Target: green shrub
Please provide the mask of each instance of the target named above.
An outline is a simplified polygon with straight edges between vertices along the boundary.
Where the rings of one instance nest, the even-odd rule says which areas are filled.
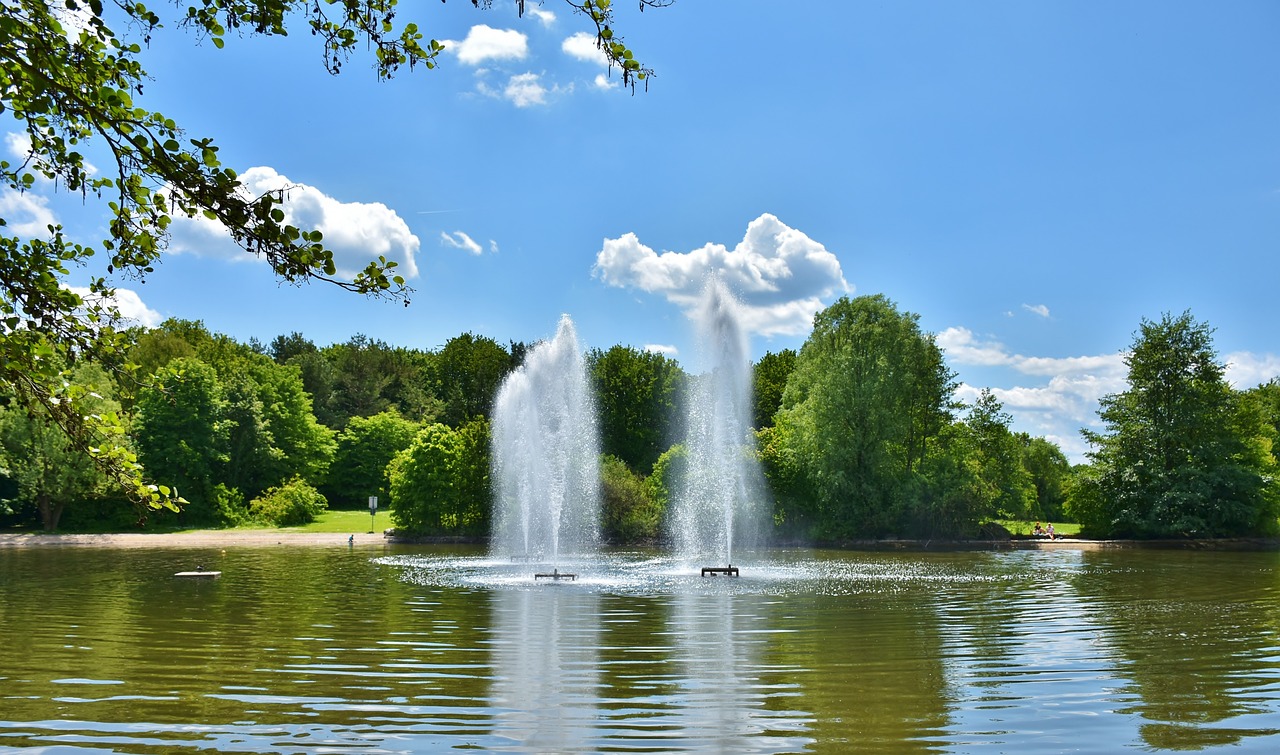
[[[658,538],[663,510],[652,498],[643,478],[631,471],[622,460],[609,454],[601,457],[601,472],[603,509],[602,514],[604,534],[608,540],[617,543],[634,543]]]
[[[323,495],[304,480],[296,477],[283,485],[269,489],[250,503],[250,514],[256,520],[280,526],[295,526],[307,524],[315,520],[318,515],[327,509],[327,501]]]

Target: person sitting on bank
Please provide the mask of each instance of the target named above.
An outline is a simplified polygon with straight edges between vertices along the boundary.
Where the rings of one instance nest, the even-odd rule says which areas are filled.
[[[1045,535],[1045,532],[1039,521],[1036,521],[1033,530],[1033,536],[1040,537]]]
[[[1055,539],[1055,532],[1052,523],[1047,524],[1046,534],[1050,540]]]

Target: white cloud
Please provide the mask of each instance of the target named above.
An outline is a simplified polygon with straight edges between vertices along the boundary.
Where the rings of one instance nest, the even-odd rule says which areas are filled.
[[[1097,414],[1100,399],[1106,395],[1122,392],[1127,386],[1127,367],[1124,353],[1071,357],[1031,357],[1009,352],[1003,344],[993,340],[978,340],[970,330],[960,327],[951,327],[938,334],[935,339],[945,353],[949,365],[987,368],[1008,368],[1025,377],[1048,379],[1007,388],[991,387],[992,392],[1014,419],[1013,429],[1044,437],[1056,443],[1073,462],[1082,462],[1088,447],[1079,432],[1080,428],[1101,429]],[[974,401],[982,389],[963,382],[957,389],[957,397],[968,402]]]
[[[496,240],[490,239],[489,241],[490,253],[496,254],[500,251],[499,246]]]
[[[281,207],[285,214],[285,223],[321,230],[326,247],[333,251],[337,274],[349,279],[379,255],[398,263],[395,273],[407,279],[417,278],[418,273],[415,258],[421,243],[397,213],[381,203],[342,202],[307,184],[294,183],[270,167],[252,167],[239,176],[246,196],[258,196],[270,191],[284,190],[285,200]],[[254,259],[232,243],[229,234],[219,223],[198,216],[192,219],[174,218],[170,251],[233,260]]]
[[[127,325],[136,324],[151,328],[158,326],[164,320],[161,314],[145,305],[140,296],[132,289],[116,288],[113,296],[105,299],[92,295],[87,287],[68,287],[87,302],[92,302],[96,298],[101,304],[114,305],[122,318],[127,321]]]
[[[819,243],[767,213],[749,223],[743,240],[732,250],[714,242],[685,253],[666,251],[660,254],[641,243],[633,232],[614,239],[605,239],[592,273],[608,285],[659,294],[687,310],[696,306],[709,275],[719,275],[741,303],[745,328],[758,335],[799,335],[811,328],[813,315],[825,306],[822,299],[853,290],[844,278],[838,258]]]
[[[489,60],[524,60],[528,54],[528,44],[526,35],[517,31],[497,29],[481,24],[472,27],[463,41],[444,40],[445,51],[456,53],[460,62],[475,66]]]
[[[25,133],[15,132],[6,132],[4,140],[8,151],[15,157],[21,159],[25,159],[31,151],[31,141],[29,135]]]
[[[1257,355],[1250,352],[1234,352],[1226,356],[1226,378],[1231,385],[1238,390],[1246,390],[1267,382],[1274,378],[1280,378],[1280,355],[1270,354]]]
[[[660,344],[645,344],[643,348],[645,352],[662,354],[669,357],[675,357],[678,353],[678,349],[674,345]]]
[[[4,217],[7,222],[5,231],[23,239],[47,239],[51,237],[47,226],[57,224],[56,215],[48,208],[48,198],[26,192],[18,192],[8,188],[0,189],[0,217]]]
[[[1045,304],[1031,305],[1023,303],[1022,308],[1027,311],[1044,318],[1048,318],[1050,314],[1049,308]]]
[[[475,255],[480,255],[484,252],[480,245],[476,242],[467,234],[461,231],[456,231],[452,234],[441,232],[441,243],[452,248],[461,249]]]
[[[503,97],[519,107],[523,107],[546,104],[546,97],[548,90],[541,84],[539,74],[525,73],[511,76],[503,92]]]
[[[528,13],[540,21],[544,27],[549,27],[555,23],[556,16],[553,12],[539,6],[534,6],[527,9]]]
[[[578,60],[598,65],[602,67],[607,67],[609,63],[608,58],[598,46],[594,35],[583,32],[577,32],[563,41],[561,47],[564,53]]]
[[[603,73],[601,73],[596,75],[593,81],[593,85],[597,88],[602,89],[612,89],[620,86],[619,79],[613,79]]]

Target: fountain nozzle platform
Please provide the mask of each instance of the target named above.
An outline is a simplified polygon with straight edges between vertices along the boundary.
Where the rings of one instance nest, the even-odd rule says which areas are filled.
[[[730,565],[725,567],[703,567],[701,570],[701,576],[705,577],[710,576],[717,576],[722,575],[736,577],[740,576],[738,567],[734,567]]]
[[[549,579],[555,581],[567,580],[576,581],[576,573],[559,573],[558,568],[549,573],[535,573],[534,578],[536,579]]]

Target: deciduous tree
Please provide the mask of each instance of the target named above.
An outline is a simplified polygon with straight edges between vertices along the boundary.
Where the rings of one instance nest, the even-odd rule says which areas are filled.
[[[1240,535],[1272,531],[1276,524],[1276,469],[1266,441],[1267,431],[1258,412],[1246,411],[1239,394],[1228,386],[1212,345],[1212,330],[1186,312],[1179,316],[1165,315],[1158,321],[1143,320],[1127,358],[1129,389],[1103,398],[1099,414],[1107,428],[1104,433],[1084,432],[1094,448],[1088,454],[1094,468],[1074,488],[1071,509],[1088,531],[1102,535],[1149,537],[1187,536],[1200,537]]]

